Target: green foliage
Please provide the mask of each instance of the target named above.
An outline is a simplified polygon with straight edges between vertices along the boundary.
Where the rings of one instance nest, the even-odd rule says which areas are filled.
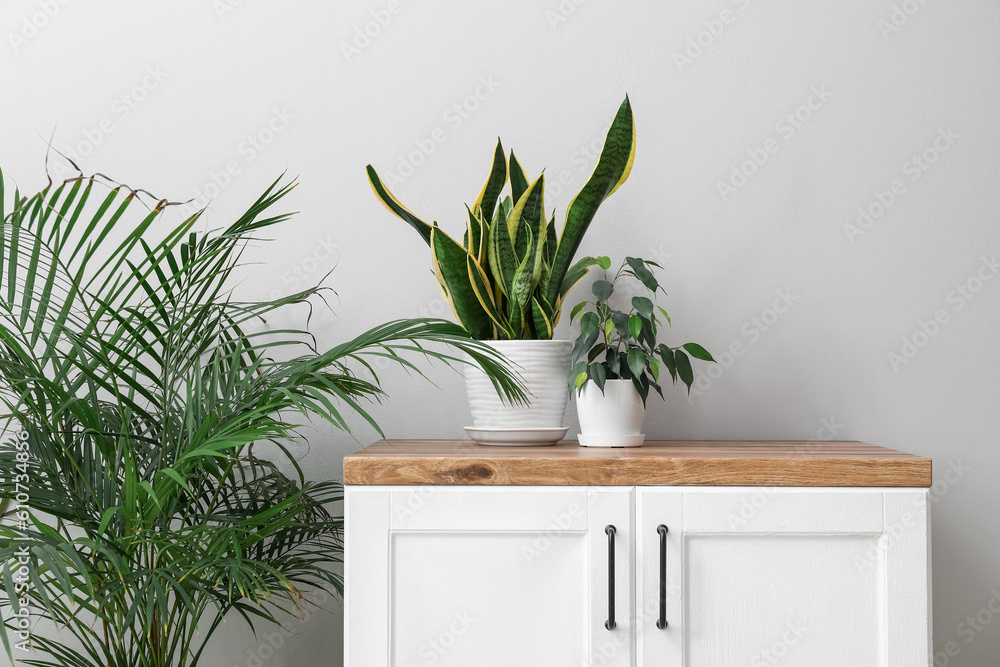
[[[33,635],[34,654],[23,663],[44,667],[195,667],[215,630],[231,611],[254,623],[275,622],[281,612],[301,613],[309,591],[343,592],[341,577],[332,570],[342,556],[342,519],[331,506],[343,498],[339,481],[307,481],[289,448],[302,424],[320,419],[348,431],[345,408],[379,428],[362,404],[384,397],[374,361],[387,361],[420,373],[410,357],[454,363],[461,360],[433,344],[445,344],[471,355],[510,400],[521,401],[525,395],[497,352],[471,339],[459,325],[441,320],[400,320],[380,325],[330,349],[320,350],[307,330],[267,328],[275,312],[299,304],[304,315],[323,294],[319,286],[267,302],[235,300],[231,280],[247,244],[291,217],[268,211],[295,186],[278,178],[231,226],[217,232],[195,233],[200,213],[167,230],[161,242],[147,241],[168,205],[162,201],[146,212],[138,193],[119,186],[102,196],[103,185],[92,178],[75,178],[27,198],[16,192],[8,209],[0,176],[0,395],[7,436],[0,448],[0,505],[11,510],[0,527],[1,607],[6,621],[2,637],[9,656],[18,640],[16,616],[22,608],[55,623],[59,636]]]
[[[587,381],[593,381],[603,392],[607,379],[630,379],[645,403],[651,387],[663,398],[659,377],[664,367],[674,383],[679,379],[690,389],[694,377],[689,355],[700,360],[715,362],[710,353],[697,343],[688,343],[672,349],[656,340],[664,320],[669,327],[670,320],[666,310],[654,303],[656,293],[662,289],[653,271],[662,267],[652,261],[628,257],[609,280],[610,260],[604,256],[595,260],[605,271],[604,279],[595,281],[592,290],[595,298],[578,304],[571,310],[571,320],[579,321],[580,331],[574,343],[574,365],[569,378],[571,389],[581,390]],[[623,278],[630,280],[648,290],[650,296],[632,296],[628,312],[616,309],[612,302],[616,287]],[[662,322],[655,310],[664,316]]]
[[[621,186],[630,174],[635,152],[635,125],[628,97],[619,108],[606,139],[600,158],[588,182],[569,205],[562,234],[557,240],[554,215],[546,217],[544,199],[544,174],[530,183],[512,151],[508,163],[501,141],[497,142],[489,175],[476,201],[467,210],[468,224],[461,244],[449,237],[436,223],[428,224],[406,209],[387,188],[371,165],[366,166],[372,190],[389,211],[412,226],[431,247],[434,273],[458,321],[476,340],[503,339],[550,339],[558,322],[564,298],[598,260],[588,257],[573,264],[574,256],[601,203]],[[509,180],[512,193],[501,200],[501,194]]]

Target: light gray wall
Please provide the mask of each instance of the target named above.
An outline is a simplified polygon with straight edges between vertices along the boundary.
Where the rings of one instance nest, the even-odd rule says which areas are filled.
[[[211,220],[221,226],[285,168],[302,179],[289,206],[302,212],[277,241],[255,255],[268,264],[247,273],[245,293],[265,295],[332,273],[335,312],[313,320],[319,339],[329,344],[391,317],[446,314],[421,239],[375,203],[362,168],[370,161],[386,174],[407,161],[419,162],[394,190],[413,210],[455,231],[480,187],[498,133],[532,174],[547,167],[548,203],[562,213],[589,173],[600,139],[625,93],[630,93],[638,124],[638,151],[631,179],[603,208],[580,252],[650,257],[665,264],[674,343],[697,339],[726,362],[687,400],[679,389],[650,407],[647,432],[655,438],[855,438],[935,458],[934,603],[936,640],[941,665],[981,667],[1000,657],[1000,622],[990,610],[1000,591],[998,449],[1000,280],[996,280],[1000,79],[1000,6],[987,0],[844,0],[839,2],[532,0],[370,0],[347,2],[176,0],[172,2],[8,0],[2,4],[0,164],[27,189],[41,185],[45,140],[54,132],[54,147],[78,152],[83,169],[103,172],[175,200],[200,194],[216,179]],[[388,435],[458,437],[469,419],[458,374],[439,368],[428,383],[395,371],[385,374],[393,399],[375,410]],[[340,605],[293,628],[300,636],[272,652],[257,649],[238,622],[223,630],[208,665],[289,665],[339,665]],[[304,463],[316,477],[339,477],[342,457],[376,437],[359,423],[354,437],[324,431],[316,434]],[[719,190],[744,164],[753,174],[725,192]],[[878,218],[859,223],[859,208],[873,209]]]

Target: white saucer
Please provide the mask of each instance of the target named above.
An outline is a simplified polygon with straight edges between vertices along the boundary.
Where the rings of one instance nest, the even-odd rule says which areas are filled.
[[[463,427],[469,437],[480,445],[503,446],[542,446],[553,445],[563,439],[568,431],[568,427],[542,428],[496,428],[474,427]]]
[[[644,444],[645,434],[633,435],[590,435],[580,434],[578,437],[580,446],[589,447],[639,447]]]

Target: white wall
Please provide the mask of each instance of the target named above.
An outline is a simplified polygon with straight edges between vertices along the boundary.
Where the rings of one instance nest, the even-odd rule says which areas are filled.
[[[1,165],[27,189],[40,186],[46,138],[62,151],[92,148],[79,163],[176,200],[200,193],[228,164],[240,172],[213,198],[212,211],[218,226],[235,214],[284,168],[302,179],[288,207],[302,211],[281,237],[258,255],[269,267],[249,273],[245,290],[262,295],[295,287],[297,270],[313,281],[328,272],[339,295],[335,313],[313,320],[319,337],[329,344],[386,319],[444,312],[422,240],[375,202],[362,169],[370,161],[386,174],[429,140],[434,150],[395,190],[414,211],[457,230],[485,175],[498,133],[532,174],[547,167],[548,204],[562,212],[590,171],[592,141],[601,137],[626,91],[631,96],[638,124],[638,150],[632,178],[603,208],[580,252],[652,257],[665,263],[674,344],[696,339],[718,355],[736,344],[741,353],[716,377],[704,377],[691,401],[679,389],[650,409],[647,431],[655,438],[855,438],[935,458],[934,550],[935,634],[943,665],[982,667],[1000,657],[1000,622],[987,607],[1000,588],[998,438],[1000,279],[996,281],[1000,80],[1000,6],[987,0],[842,0],[837,2],[532,0],[369,0],[346,2],[176,0],[172,2],[7,0],[0,8]],[[389,436],[459,437],[468,418],[458,375],[440,369],[431,375],[438,387],[389,372],[392,401],[375,411]],[[274,666],[339,664],[339,605],[334,603],[263,663]],[[311,475],[338,478],[343,456],[376,437],[359,423],[355,438],[322,431],[304,460]],[[235,622],[222,633],[208,666],[253,665],[248,634]],[[717,184],[762,147],[777,149],[745,182],[723,197]],[[849,233],[861,207],[875,206],[897,180],[895,199],[878,219]],[[392,19],[356,53],[345,49],[375,16]],[[781,292],[792,302],[780,316],[769,310]],[[937,161],[920,171],[911,160],[925,152]],[[903,338],[924,344],[904,351]],[[454,105],[477,107],[458,116]]]

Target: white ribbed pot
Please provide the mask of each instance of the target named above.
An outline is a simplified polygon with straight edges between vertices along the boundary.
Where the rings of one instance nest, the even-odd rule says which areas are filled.
[[[510,360],[525,381],[530,404],[525,406],[513,406],[503,403],[485,373],[475,366],[467,366],[465,371],[468,397],[475,427],[494,429],[527,428],[555,428],[562,427],[569,394],[567,386],[567,380],[571,367],[573,343],[569,341],[555,340],[511,340],[507,341],[482,341],[493,347]]]
[[[579,441],[582,446],[607,447],[621,447],[640,446],[645,439],[642,433],[645,411],[642,399],[631,380],[612,379],[605,382],[604,392],[590,380],[586,383],[579,394],[577,407],[580,429]]]

